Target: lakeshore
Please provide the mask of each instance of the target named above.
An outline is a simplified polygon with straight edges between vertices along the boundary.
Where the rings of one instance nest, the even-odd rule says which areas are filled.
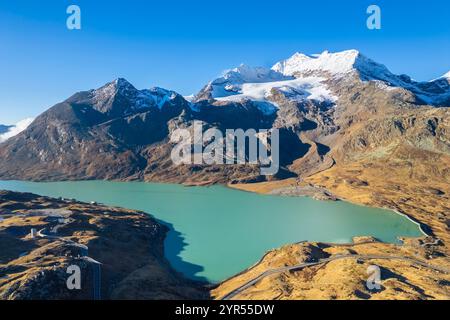
[[[73,198],[85,202],[95,201],[109,205],[144,211],[149,213],[169,228],[165,244],[165,255],[173,267],[188,278],[217,283],[242,271],[252,265],[271,249],[305,240],[312,241],[343,243],[351,242],[354,236],[372,236],[384,242],[399,243],[398,237],[418,237],[422,235],[417,226],[405,218],[391,211],[354,205],[343,201],[320,201],[307,197],[286,197],[271,195],[263,195],[230,189],[223,186],[197,187],[185,187],[180,185],[158,184],[135,182],[114,182],[96,181],[41,183],[10,181],[1,181],[0,188],[24,192],[30,192],[55,197]]]

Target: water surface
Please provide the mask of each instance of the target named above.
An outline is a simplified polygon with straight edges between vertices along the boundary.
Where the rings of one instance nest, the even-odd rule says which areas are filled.
[[[370,235],[386,242],[396,242],[398,236],[420,236],[421,233],[417,225],[392,211],[359,206],[341,201],[319,201],[306,197],[284,197],[255,194],[231,189],[222,186],[200,187],[187,187],[180,185],[133,182],[118,182],[96,181],[42,183],[12,181],[0,181],[0,189],[34,193],[54,197],[74,198],[81,201],[95,201],[110,205],[146,211],[171,228],[165,243],[166,256],[174,268],[191,278],[217,282],[239,272],[255,263],[267,250],[287,244],[304,240],[330,242],[350,242],[353,236]]]

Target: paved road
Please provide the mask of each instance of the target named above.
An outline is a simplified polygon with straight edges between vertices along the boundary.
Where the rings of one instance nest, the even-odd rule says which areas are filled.
[[[399,260],[406,261],[426,267],[437,271],[446,273],[450,273],[450,270],[445,268],[434,266],[420,260],[415,259],[407,257],[398,256],[370,255],[337,255],[332,257],[320,260],[316,262],[298,264],[298,265],[283,267],[269,270],[264,272],[255,278],[247,282],[224,296],[221,300],[228,300],[243,292],[243,291],[259,282],[261,280],[266,277],[277,273],[281,273],[289,271],[296,271],[308,267],[326,263],[337,260],[344,259],[358,259],[363,260],[378,259],[382,259]]]
[[[61,237],[53,235],[48,235],[43,232],[47,229],[45,227],[37,232],[37,236],[53,240],[58,240],[66,243],[70,245],[78,247],[82,249],[82,259],[92,264],[93,268],[93,300],[101,300],[101,263],[92,258],[88,256],[88,247],[68,239],[65,239]]]

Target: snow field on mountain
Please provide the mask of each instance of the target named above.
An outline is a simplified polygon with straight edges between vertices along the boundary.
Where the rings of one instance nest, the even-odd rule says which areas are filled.
[[[230,95],[222,97],[215,97],[216,100],[238,102],[244,100],[251,100],[259,102],[269,102],[276,106],[276,103],[271,101],[272,89],[273,89],[283,92],[291,100],[299,102],[306,100],[315,100],[321,102],[333,102],[337,101],[337,97],[334,96],[324,83],[325,79],[320,77],[307,77],[291,80],[280,81],[261,83],[243,83],[239,94]]]

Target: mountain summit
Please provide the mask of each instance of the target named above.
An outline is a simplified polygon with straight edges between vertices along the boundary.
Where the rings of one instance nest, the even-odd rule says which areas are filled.
[[[1,125],[0,123],[0,134],[2,134],[8,131],[12,126],[6,125]]]
[[[277,93],[281,93],[286,99],[297,102],[311,100],[333,104],[337,102],[339,96],[336,92],[341,85],[339,81],[344,80],[349,84],[354,79],[359,81],[376,83],[381,90],[406,90],[412,95],[418,104],[440,105],[445,106],[450,105],[450,87],[444,78],[428,82],[416,82],[406,75],[395,75],[384,65],[366,57],[357,50],[348,50],[340,52],[332,53],[325,51],[320,54],[307,55],[298,52],[289,58],[276,63],[271,69],[243,65],[225,72],[223,76],[208,83],[195,97],[194,102],[205,101],[239,102],[246,101],[251,101],[266,113],[274,113],[278,108]]]
[[[291,57],[275,64],[271,69],[286,75],[295,75],[300,76],[310,74],[322,74],[327,73],[334,77],[340,77],[348,75],[350,73],[357,73],[361,79],[366,81],[373,80],[391,81],[396,76],[390,72],[386,66],[368,58],[362,54],[357,50],[348,50],[343,52],[331,53],[325,50],[322,54],[307,55],[297,52]]]
[[[106,84],[100,88],[78,93],[67,100],[66,102],[80,104],[91,105],[93,109],[108,117],[118,117],[132,114],[140,110],[155,108],[160,109],[176,104],[175,100],[182,99],[181,95],[177,94],[176,92],[156,87],[148,89],[138,90],[129,82],[123,78],[119,78]]]
[[[210,82],[197,94],[196,99],[197,100],[217,98],[229,96],[241,93],[243,84],[248,83],[265,83],[293,79],[292,77],[283,75],[283,74],[268,68],[260,67],[251,67],[242,63],[239,67],[225,71],[222,76]]]

